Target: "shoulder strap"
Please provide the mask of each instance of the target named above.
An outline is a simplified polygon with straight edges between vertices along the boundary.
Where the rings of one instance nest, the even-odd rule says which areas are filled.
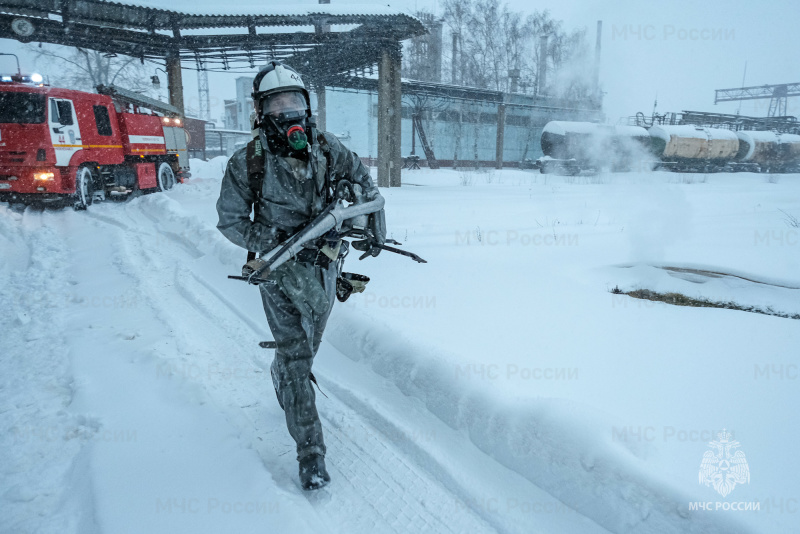
[[[246,151],[246,161],[248,180],[249,186],[255,197],[253,206],[254,212],[254,219],[257,219],[259,215],[259,208],[265,170],[265,153],[259,138],[254,138],[247,144]],[[247,259],[248,262],[256,258],[256,253],[248,250]]]
[[[325,201],[326,205],[333,202],[334,196],[332,174],[332,166],[331,149],[329,144],[323,133],[323,132],[316,130],[316,137],[317,141],[325,157],[326,161],[325,183],[324,186]]]
[[[326,156],[326,158],[329,157],[331,149],[329,144],[322,131],[314,129],[317,133],[316,138],[318,142],[321,149]]]

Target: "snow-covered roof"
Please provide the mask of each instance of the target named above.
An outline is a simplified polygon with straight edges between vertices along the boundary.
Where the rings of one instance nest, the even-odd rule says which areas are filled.
[[[30,39],[93,49],[106,53],[123,54],[144,59],[163,58],[179,48],[181,59],[214,68],[228,69],[233,64],[247,63],[251,68],[264,59],[285,59],[290,57],[318,73],[319,81],[336,73],[351,71],[375,64],[386,42],[398,42],[427,33],[420,20],[388,5],[376,3],[320,4],[300,1],[260,3],[250,0],[228,4],[201,0],[178,0],[168,3],[163,0],[121,0],[116,2],[99,0],[70,0],[66,3],[49,0],[1,0],[0,12],[33,19],[35,33]],[[318,36],[316,28],[329,27],[331,31]],[[97,39],[98,32],[102,32],[105,38]]]
[[[419,19],[387,4],[371,3],[333,4],[297,3],[235,2],[231,4],[185,0],[179,0],[167,3],[162,0],[123,0],[115,1],[93,0],[71,0],[69,16],[70,21],[102,26],[168,31],[204,28],[283,26],[302,26],[320,24],[345,24],[390,23],[389,27],[381,30],[398,34],[390,37],[407,38],[425,31]],[[0,12],[49,19],[53,15],[61,15],[61,5],[51,0],[3,0]]]
[[[191,1],[173,2],[169,3],[169,9],[165,9],[165,2],[161,0],[120,0],[110,3],[138,7],[144,7],[189,15],[206,16],[244,17],[251,16],[273,16],[277,17],[294,16],[328,15],[341,16],[352,15],[375,16],[387,16],[408,15],[402,11],[387,5],[362,3],[346,4],[309,4],[305,5],[294,2],[290,4],[278,5],[261,2],[237,2],[232,5],[225,5],[215,2],[205,6]],[[228,6],[230,10],[223,9]]]

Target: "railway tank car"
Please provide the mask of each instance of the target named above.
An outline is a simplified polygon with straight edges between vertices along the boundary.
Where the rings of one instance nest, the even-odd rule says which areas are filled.
[[[583,170],[609,169],[619,171],[645,167],[681,172],[746,172],[789,173],[800,172],[800,135],[752,130],[737,131],[693,125],[655,124],[646,129],[640,126],[613,126],[584,122],[553,121],[546,124],[542,132],[541,143],[544,156],[535,162],[541,173],[577,174]]]
[[[784,133],[780,135],[779,159],[778,172],[790,172],[795,173],[800,172],[800,135]]]
[[[739,162],[757,164],[762,172],[800,172],[800,135],[784,133],[780,134],[769,131],[739,131],[735,133],[739,139],[739,148],[736,158]]]
[[[635,126],[614,126],[585,122],[551,121],[545,125],[541,138],[541,145],[544,156],[536,162],[541,173],[577,174],[582,170],[608,167],[616,171],[629,169],[631,164],[637,162],[637,155],[645,153],[651,141],[646,129]]]
[[[688,125],[654,125],[648,131],[651,141],[652,154],[662,162],[658,167],[683,172],[710,172],[734,169],[726,167],[734,161],[739,150],[739,139],[734,131],[729,130]]]

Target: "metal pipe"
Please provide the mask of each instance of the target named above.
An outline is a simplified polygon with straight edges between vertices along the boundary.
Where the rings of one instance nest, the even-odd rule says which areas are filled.
[[[0,55],[13,56],[15,57],[18,69],[18,75],[21,76],[21,72],[19,60],[16,54],[10,53],[0,53]]]
[[[594,78],[594,85],[596,91],[599,87],[599,71],[600,67],[601,47],[602,25],[602,21],[597,21],[597,27],[596,44],[595,53]]]

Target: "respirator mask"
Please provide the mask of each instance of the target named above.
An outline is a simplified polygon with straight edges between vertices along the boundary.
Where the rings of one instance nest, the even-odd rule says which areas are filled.
[[[266,132],[270,148],[284,155],[303,152],[309,144],[310,133],[308,133],[310,112],[304,95],[298,91],[288,91],[267,95],[261,102],[261,123]]]

